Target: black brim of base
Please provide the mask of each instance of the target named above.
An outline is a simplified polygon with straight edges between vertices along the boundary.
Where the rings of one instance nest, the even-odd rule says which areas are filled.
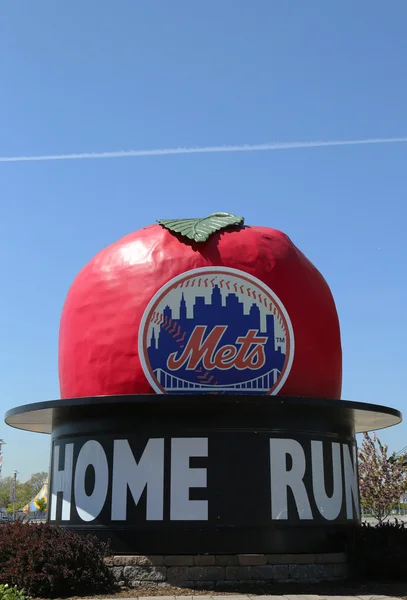
[[[240,406],[247,408],[252,405],[254,411],[256,406],[264,409],[268,406],[272,409],[279,407],[292,408],[294,414],[297,408],[306,406],[343,412],[354,422],[355,434],[383,429],[398,424],[402,421],[402,415],[398,410],[389,407],[367,403],[330,399],[299,397],[290,397],[246,395],[212,395],[208,396],[200,395],[152,395],[137,395],[103,396],[47,401],[19,406],[8,411],[5,416],[5,421],[9,426],[19,429],[32,432],[51,434],[56,424],[73,412],[79,417],[81,413],[88,414],[94,410],[96,415],[99,408],[107,409],[111,408],[113,421],[115,411],[120,406],[122,410],[126,410],[126,405],[155,405],[158,412],[161,406],[165,406],[167,410],[172,405],[175,415],[178,410],[193,409],[201,413],[208,409],[212,410],[217,407],[233,411],[234,406],[238,411]]]

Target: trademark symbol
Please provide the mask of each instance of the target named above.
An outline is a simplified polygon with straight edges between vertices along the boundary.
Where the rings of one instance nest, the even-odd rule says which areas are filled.
[[[277,344],[278,343],[285,343],[285,337],[276,337]]]

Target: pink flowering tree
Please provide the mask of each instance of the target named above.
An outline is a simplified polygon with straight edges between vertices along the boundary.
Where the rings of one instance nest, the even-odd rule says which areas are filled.
[[[374,432],[372,436],[365,432],[363,441],[358,453],[358,460],[360,491],[360,498],[362,506],[370,510],[374,517],[381,523],[388,517],[394,504],[398,503],[401,495],[407,491],[407,467],[403,466],[406,456],[396,458],[394,453],[388,457],[388,446],[382,443]]]

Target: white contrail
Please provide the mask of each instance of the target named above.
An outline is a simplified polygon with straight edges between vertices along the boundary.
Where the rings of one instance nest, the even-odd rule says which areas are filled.
[[[157,156],[187,154],[204,153],[223,153],[240,152],[273,151],[292,149],[311,148],[381,144],[407,143],[407,137],[399,137],[397,138],[377,138],[348,140],[315,141],[275,143],[214,146],[169,148],[145,150],[111,151],[109,152],[93,152],[66,154],[54,154],[48,155],[0,157],[0,162],[56,161],[57,160],[73,160],[115,158]]]

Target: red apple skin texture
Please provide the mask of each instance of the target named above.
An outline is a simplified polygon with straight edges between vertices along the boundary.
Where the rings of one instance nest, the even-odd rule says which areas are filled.
[[[275,292],[287,310],[293,327],[295,343],[294,359],[288,378],[277,396],[297,396],[340,399],[342,380],[342,355],[339,322],[333,297],[323,276],[283,232],[265,227],[251,226],[215,233],[204,243],[196,243],[184,240],[158,225],[153,225],[130,234],[101,251],[83,268],[74,281],[68,293],[61,316],[59,344],[59,374],[61,398],[69,398],[106,395],[155,394],[144,374],[138,352],[139,325],[149,301],[162,286],[174,277],[192,269],[211,266],[223,266],[238,269],[255,276]]]

